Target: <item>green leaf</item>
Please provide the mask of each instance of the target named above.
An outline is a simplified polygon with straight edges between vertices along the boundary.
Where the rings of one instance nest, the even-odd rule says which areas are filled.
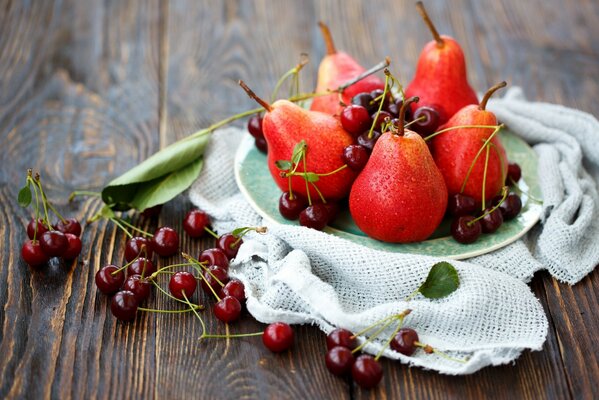
[[[308,172],[304,174],[305,178],[308,182],[316,182],[319,180],[319,176],[316,173],[312,172]]]
[[[444,297],[455,291],[459,286],[459,277],[455,268],[449,262],[439,262],[432,267],[425,281],[418,290],[425,297],[432,299],[436,299]]]
[[[28,184],[21,188],[18,193],[18,202],[21,207],[28,207],[31,203],[32,199],[32,195],[31,190],[29,183]]]
[[[291,169],[293,165],[290,161],[284,160],[277,160],[276,162],[275,160],[275,165],[278,169],[283,171],[287,171]]]
[[[307,146],[305,140],[302,140],[296,144],[293,150],[291,161],[294,164],[298,164],[302,158],[303,155]]]
[[[188,188],[198,176],[202,166],[202,156],[210,135],[205,131],[201,131],[205,134],[197,134],[188,138],[178,141],[154,154],[139,164],[112,181],[102,191],[102,199],[107,204],[111,204],[114,210],[124,211],[130,208],[135,208],[140,211],[148,207],[169,201]]]
[[[246,232],[250,230],[250,228],[248,227],[241,227],[233,230],[231,233],[233,236],[238,237],[243,236]]]

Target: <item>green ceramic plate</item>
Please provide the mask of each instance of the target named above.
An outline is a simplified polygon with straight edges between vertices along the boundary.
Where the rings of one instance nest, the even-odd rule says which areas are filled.
[[[516,240],[532,228],[539,219],[542,208],[538,202],[531,201],[526,194],[522,194],[523,208],[521,214],[514,220],[504,223],[497,232],[490,234],[483,234],[479,240],[472,244],[464,245],[457,242],[449,235],[449,221],[445,220],[430,239],[422,242],[406,244],[395,244],[382,242],[368,237],[355,225],[347,209],[343,210],[333,224],[324,231],[328,233],[373,248],[386,251],[428,255],[458,259],[463,259],[487,253],[505,246]],[[278,213],[278,202],[281,192],[272,179],[266,164],[266,156],[255,148],[253,139],[248,133],[242,141],[236,155],[235,166],[235,176],[240,190],[256,211],[268,221],[283,224],[298,225],[297,221],[288,221]],[[519,184],[523,190],[530,193],[536,199],[542,199],[537,180],[537,155],[522,139],[505,130],[501,134],[501,139],[511,162],[516,162],[522,167],[522,178]]]

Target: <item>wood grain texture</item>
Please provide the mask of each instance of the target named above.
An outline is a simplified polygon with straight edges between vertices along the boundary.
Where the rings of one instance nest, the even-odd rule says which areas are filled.
[[[47,269],[29,269],[18,257],[29,213],[19,208],[14,198],[28,166],[40,170],[49,194],[61,212],[85,221],[101,207],[97,199],[79,199],[69,205],[65,198],[74,189],[95,190],[163,146],[229,115],[254,106],[235,83],[242,78],[258,93],[267,96],[279,76],[296,63],[301,52],[309,52],[312,62],[303,71],[302,86],[307,91],[314,85],[318,63],[325,51],[316,23],[319,19],[328,22],[338,46],[368,66],[390,55],[393,69],[406,83],[412,76],[419,51],[430,38],[409,0],[277,1],[89,1],[61,0],[38,2],[0,0],[0,146],[4,155],[0,176],[0,350],[0,398],[428,398],[434,399],[465,398],[599,398],[599,369],[596,333],[599,329],[598,276],[596,271],[572,288],[556,281],[543,272],[530,283],[551,321],[548,338],[542,352],[525,352],[514,365],[487,368],[468,377],[449,377],[384,361],[385,379],[378,389],[365,392],[349,381],[332,377],[324,366],[325,338],[315,327],[297,327],[294,351],[275,356],[263,348],[260,338],[198,342],[201,326],[193,316],[140,314],[134,323],[118,323],[110,314],[107,297],[99,294],[93,282],[95,271],[107,263],[122,264],[125,236],[104,221],[84,226],[82,253],[77,263],[51,263]],[[480,91],[501,79],[523,87],[528,98],[559,103],[598,114],[599,67],[599,4],[595,1],[429,0],[425,3],[439,29],[462,42],[468,62],[470,82]],[[150,231],[165,223],[181,231],[181,216],[192,205],[181,197],[166,206],[158,220],[132,215],[132,222]],[[182,250],[194,254],[215,244],[209,239],[193,240],[182,236]],[[264,327],[246,315],[230,332],[254,332]],[[224,327],[207,311],[203,312],[210,333],[224,332]],[[178,307],[155,292],[147,303],[158,308]],[[209,306],[209,297],[202,292],[193,299]],[[159,259],[160,266],[179,258]],[[159,278],[164,287],[168,278]]]

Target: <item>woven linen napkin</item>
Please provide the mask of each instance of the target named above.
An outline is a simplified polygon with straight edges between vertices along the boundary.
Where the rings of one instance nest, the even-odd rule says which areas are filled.
[[[547,335],[548,323],[540,304],[526,284],[537,270],[546,269],[559,280],[573,284],[590,272],[599,261],[599,237],[597,181],[599,177],[599,123],[589,114],[556,105],[526,102],[519,89],[511,89],[505,98],[493,101],[488,106],[509,129],[533,145],[539,156],[540,184],[545,201],[541,223],[521,240],[492,253],[464,261],[450,261],[457,269],[460,279],[460,288],[444,299],[430,300],[419,295],[406,303],[405,298],[423,282],[431,266],[442,259],[419,255],[388,253],[368,248],[325,233],[293,225],[265,224],[239,191],[234,178],[234,156],[244,131],[234,128],[217,131],[206,150],[204,170],[189,192],[191,202],[210,214],[215,229],[221,234],[241,226],[269,226],[267,235],[249,233],[231,267],[231,274],[244,282],[248,298],[247,308],[256,319],[265,323],[280,321],[296,324],[315,324],[325,332],[341,326],[356,332],[383,318],[409,308],[413,310],[405,319],[404,326],[416,329],[421,341],[467,362],[461,363],[419,350],[409,357],[387,349],[383,351],[385,356],[402,362],[448,374],[469,374],[486,366],[504,364],[515,360],[525,349],[540,350]],[[363,350],[375,354],[383,347],[393,326]]]

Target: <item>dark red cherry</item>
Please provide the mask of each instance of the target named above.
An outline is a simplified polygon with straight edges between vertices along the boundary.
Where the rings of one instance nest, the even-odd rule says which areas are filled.
[[[449,196],[448,202],[447,209],[450,214],[454,216],[458,216],[471,215],[475,213],[477,206],[475,199],[469,196],[460,193]]]
[[[200,254],[199,261],[207,266],[211,266],[215,265],[220,267],[228,271],[229,265],[229,261],[224,251],[219,248],[210,248],[205,250]]]
[[[224,322],[227,323],[235,321],[240,317],[242,307],[238,299],[234,297],[230,296],[226,296],[223,298],[214,305],[213,310],[215,317]]]
[[[21,249],[21,255],[24,261],[29,265],[33,267],[40,266],[44,264],[48,261],[50,257],[44,253],[42,249],[38,240],[26,240]]]
[[[352,104],[361,106],[367,109],[369,113],[369,114],[373,112],[377,109],[377,105],[374,103],[373,98],[370,93],[363,92],[356,95],[351,100]]]
[[[152,258],[154,252],[151,244],[151,240],[143,237],[133,237],[126,242],[125,249],[125,259],[128,263],[138,257],[143,257],[148,259]]]
[[[287,350],[293,345],[294,339],[294,334],[292,328],[288,324],[281,322],[275,322],[267,326],[264,331],[262,337],[263,343],[271,352],[281,352]]]
[[[50,230],[43,233],[40,237],[40,242],[41,248],[45,254],[51,257],[61,257],[68,247],[68,240],[62,232],[54,230]]]
[[[188,301],[193,294],[197,286],[197,281],[194,275],[189,272],[185,271],[179,271],[171,276],[169,283],[169,290],[174,297],[183,301],[186,295]],[[185,293],[185,296],[182,294]]]
[[[369,128],[372,122],[370,115],[367,109],[361,106],[357,105],[351,105],[344,108],[341,113],[340,118],[341,123],[344,129],[351,134],[355,136],[359,135],[365,130]]]
[[[221,298],[227,296],[231,296],[236,298],[241,303],[245,302],[246,298],[244,284],[240,281],[236,279],[232,279],[227,283],[225,285],[220,291],[219,295]]]
[[[522,204],[521,199],[518,195],[514,193],[510,193],[503,202],[499,205],[499,209],[502,212],[504,221],[508,221],[515,218],[520,212],[522,208]]]
[[[509,163],[508,166],[506,184],[511,185],[518,182],[520,180],[522,173],[520,166],[516,163]]]
[[[161,256],[165,257],[173,255],[178,252],[179,244],[179,237],[176,231],[169,227],[161,227],[156,230],[152,239],[152,247],[155,252]]]
[[[67,248],[63,254],[62,257],[67,260],[71,260],[77,258],[81,251],[82,247],[82,243],[79,237],[75,235],[70,233],[66,233],[65,235],[67,238],[68,245]]]
[[[138,307],[138,301],[134,293],[130,291],[124,290],[116,293],[113,297],[111,301],[111,310],[113,315],[118,319],[122,321],[129,321],[135,318]]]
[[[327,224],[329,220],[329,213],[327,207],[323,204],[317,203],[309,206],[300,213],[299,220],[300,225],[310,228],[318,230],[322,230]]]
[[[389,112],[393,117],[398,117],[400,109],[397,107],[397,103],[393,102],[389,102],[385,108],[385,111]]]
[[[417,347],[415,343],[419,341],[418,335],[416,331],[410,328],[401,328],[395,336],[390,343],[390,348],[398,352],[407,356],[411,356],[415,351]]]
[[[413,118],[413,122],[409,128],[417,132],[421,135],[425,137],[437,131],[439,125],[440,119],[440,115],[436,108],[431,106],[421,106],[416,109]]]
[[[377,386],[383,376],[383,370],[381,365],[370,355],[363,354],[356,359],[352,366],[352,378],[361,388],[368,389]]]
[[[27,231],[28,237],[33,240],[35,232],[36,226],[37,223],[37,234],[36,239],[39,239],[42,234],[48,231],[48,229],[41,218],[36,223],[35,219],[31,219],[29,223],[28,222]]]
[[[191,237],[196,238],[202,237],[206,231],[205,232],[205,228],[210,224],[210,220],[208,215],[204,211],[197,209],[193,209],[187,213],[183,221],[183,228],[186,233]]]
[[[481,224],[477,221],[474,221],[475,218],[472,216],[461,216],[455,218],[452,223],[450,229],[452,237],[457,241],[463,244],[467,244],[475,242],[480,236],[482,232]]]
[[[327,341],[327,347],[329,350],[335,347],[340,346],[345,347],[351,350],[357,347],[358,343],[352,332],[346,329],[341,328],[337,328],[330,332],[327,336],[326,343]]]
[[[142,276],[147,277],[154,273],[157,269],[151,260],[147,259],[143,257],[139,257],[132,262],[127,268],[127,275],[131,276],[137,274]]]
[[[255,114],[249,118],[247,127],[249,132],[255,139],[264,138],[263,130],[262,127],[263,117],[259,114]]]
[[[350,372],[355,361],[354,357],[351,350],[346,347],[337,346],[328,350],[325,356],[325,362],[328,370],[335,375],[340,376],[346,375]]]
[[[203,271],[203,276],[204,278],[201,283],[202,289],[209,295],[218,294],[223,287],[229,282],[229,276],[226,270],[219,266],[213,265],[208,268],[208,271]]]
[[[123,290],[131,291],[135,296],[139,303],[143,302],[145,300],[149,297],[151,290],[152,284],[144,278],[136,274],[137,275],[132,275],[127,278],[123,286]]]
[[[376,106],[375,109],[378,109],[379,104],[380,106],[380,101],[382,100],[384,101],[383,106],[384,107],[386,106],[390,99],[390,95],[388,92],[385,98],[382,97],[383,93],[384,95],[384,90],[382,89],[376,89],[372,91],[371,90],[370,94]]]
[[[362,170],[366,164],[368,160],[370,155],[369,150],[365,147],[361,145],[357,144],[353,144],[346,147],[343,152],[342,158],[345,163],[353,170],[358,172]]]
[[[357,141],[359,145],[361,145],[371,152],[376,142],[381,135],[380,131],[374,130],[373,129],[371,137],[369,137],[370,132],[366,131],[357,138]]]
[[[327,201],[329,202],[322,204],[325,206],[328,215],[327,224],[329,224],[335,220],[339,213],[340,209],[340,207],[338,203],[330,201]]]
[[[375,112],[372,116],[373,121],[374,119],[374,129],[382,131],[383,130],[383,126],[389,121],[391,121],[394,117],[393,115],[386,111],[380,111],[379,113]]]
[[[268,144],[265,138],[256,138],[255,141],[255,145],[259,151],[260,151],[263,153],[267,153],[268,151]]]
[[[290,220],[294,220],[298,218],[300,213],[305,209],[308,203],[306,199],[302,196],[296,193],[293,193],[293,199],[289,192],[283,192],[279,200],[279,211],[281,215],[285,218]]]
[[[54,226],[55,229],[63,233],[69,233],[74,235],[78,237],[80,236],[82,231],[81,226],[78,220],[74,218],[68,218],[63,221],[58,221]]]
[[[484,216],[479,220],[481,225],[482,231],[485,233],[492,233],[496,231],[502,225],[503,221],[503,216],[499,208],[491,212],[492,207],[487,207],[483,212]]]
[[[240,237],[235,236],[230,233],[226,233],[228,234],[221,235],[217,241],[217,247],[221,249],[226,255],[229,260],[235,258],[243,241]]]
[[[97,287],[102,293],[107,294],[111,294],[116,292],[120,289],[123,284],[125,280],[125,276],[124,272],[114,265],[109,264],[103,267],[96,273],[95,278],[95,282]]]
[[[157,217],[159,216],[163,206],[162,204],[159,204],[152,207],[148,208],[146,208],[141,214],[142,216],[146,218],[152,218]]]

